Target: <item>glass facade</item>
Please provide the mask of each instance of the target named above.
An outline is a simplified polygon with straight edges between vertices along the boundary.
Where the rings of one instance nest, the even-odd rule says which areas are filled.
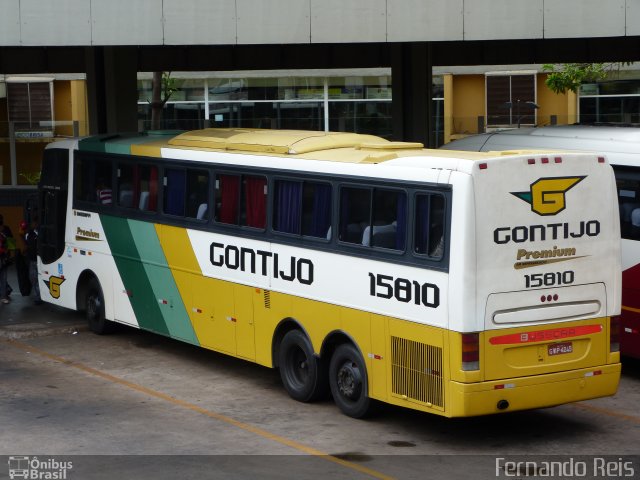
[[[579,112],[580,123],[615,123],[636,124],[640,123],[640,80],[620,80],[599,83],[585,84],[580,87]]]
[[[227,77],[189,78],[172,78],[175,90],[163,110],[161,128],[195,129],[208,125],[214,127],[230,127],[345,131],[372,134],[388,138],[392,136],[391,101],[391,73],[383,73],[356,75],[297,75],[284,71],[281,75],[255,76],[234,74]],[[151,93],[152,81],[149,74],[138,81],[138,117],[141,129],[151,129]]]

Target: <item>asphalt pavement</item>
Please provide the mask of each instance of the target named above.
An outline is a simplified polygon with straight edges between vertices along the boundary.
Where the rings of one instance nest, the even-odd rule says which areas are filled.
[[[8,280],[13,289],[9,304],[0,304],[0,338],[15,339],[31,338],[40,336],[79,332],[88,329],[82,313],[62,308],[46,303],[36,304],[34,297],[23,297],[20,293],[14,264],[9,267]]]

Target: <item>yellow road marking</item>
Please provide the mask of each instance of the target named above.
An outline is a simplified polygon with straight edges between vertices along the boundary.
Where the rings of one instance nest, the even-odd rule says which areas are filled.
[[[599,407],[582,403],[578,403],[570,405],[573,407],[599,414],[605,415],[628,421],[635,423],[640,424],[640,417],[635,416],[621,413],[601,407]]]
[[[621,307],[623,311],[624,310],[630,311],[636,313],[640,313],[640,309],[626,306],[622,305]]]
[[[6,340],[5,342],[24,351],[34,353],[49,359],[80,370],[109,381],[187,409],[228,424],[308,454],[338,464],[342,466],[379,479],[388,480],[394,478],[382,473],[339,458],[311,447],[306,446],[297,442],[243,422],[234,419],[228,416],[214,412],[163,393],[126,380],[90,367],[81,363],[72,361],[21,342],[14,340]]]

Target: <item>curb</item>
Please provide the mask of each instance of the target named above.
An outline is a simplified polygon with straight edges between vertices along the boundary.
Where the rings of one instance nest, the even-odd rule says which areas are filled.
[[[0,338],[15,340],[65,334],[76,334],[80,332],[88,331],[88,326],[84,324],[71,324],[56,326],[28,323],[19,324],[0,327]]]

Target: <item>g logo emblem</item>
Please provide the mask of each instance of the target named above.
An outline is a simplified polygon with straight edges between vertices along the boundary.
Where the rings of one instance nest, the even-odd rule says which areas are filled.
[[[566,205],[565,193],[586,177],[581,175],[580,177],[568,177],[542,178],[532,183],[528,192],[510,192],[515,196],[530,204],[532,211],[542,216],[554,215],[565,209]]]
[[[44,281],[48,288],[50,294],[52,298],[57,299],[60,297],[61,292],[60,285],[66,280],[61,277],[51,276],[48,281]]]

